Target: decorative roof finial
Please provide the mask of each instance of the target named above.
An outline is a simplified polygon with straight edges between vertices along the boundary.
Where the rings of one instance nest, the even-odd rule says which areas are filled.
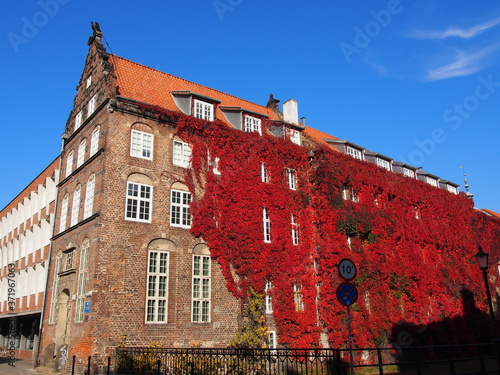
[[[98,36],[102,36],[102,32],[101,32],[99,23],[97,22],[92,22],[91,20],[91,26],[94,34],[92,35]]]
[[[267,104],[266,107],[270,109],[276,114],[279,119],[283,119],[283,115],[279,108],[278,102],[279,104],[280,100],[274,98],[272,93],[271,93]]]
[[[101,31],[100,26],[98,22],[92,22],[91,20],[91,25],[93,32],[93,36],[89,37],[88,44],[89,46],[96,42],[97,44],[98,49],[105,51],[105,47],[102,44],[101,40],[103,36],[102,32]]]
[[[469,189],[469,185],[467,179],[465,171],[465,167],[463,165],[459,167],[463,169],[464,183],[464,187],[466,192],[465,192],[467,196],[468,197],[472,199],[474,196],[474,194],[470,193]]]

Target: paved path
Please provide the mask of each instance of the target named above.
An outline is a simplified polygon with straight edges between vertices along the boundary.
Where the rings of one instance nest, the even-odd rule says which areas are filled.
[[[9,365],[9,360],[5,358],[0,358],[0,375],[21,374],[39,374],[34,368],[34,360],[19,360],[15,362],[15,366]]]

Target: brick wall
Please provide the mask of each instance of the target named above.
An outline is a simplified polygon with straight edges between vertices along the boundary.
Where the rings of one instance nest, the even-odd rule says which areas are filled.
[[[51,266],[45,307],[41,348],[41,363],[49,363],[52,354],[64,343],[68,345],[70,359],[73,354],[82,359],[90,355],[96,356],[95,363],[112,353],[118,344],[133,345],[189,346],[199,344],[206,346],[224,346],[232,339],[239,324],[239,303],[227,290],[216,261],[212,261],[211,323],[191,323],[192,256],[194,246],[204,243],[202,239],[194,238],[188,230],[169,226],[170,204],[170,188],[183,173],[182,168],[172,166],[172,147],[175,127],[119,109],[113,105],[117,82],[111,73],[102,74],[103,58],[95,42],[91,47],[75,101],[74,109],[68,120],[62,157],[62,170],[58,196],[57,217],[51,257]],[[165,239],[171,243],[170,254],[168,296],[168,323],[145,324],[148,245],[156,239]],[[140,175],[149,180],[153,187],[152,220],[148,223],[125,220],[125,202],[127,181],[131,175]],[[83,322],[75,322],[76,304],[81,248],[85,240],[90,240],[85,302],[90,302],[90,313],[85,313]],[[153,161],[130,156],[131,128],[154,134]],[[87,138],[86,163],[67,178],[65,172],[67,155],[73,149],[75,162],[79,144],[83,138]],[[97,94],[99,111],[83,121],[82,126],[74,133],[74,117],[91,96]],[[95,174],[95,186],[93,214],[89,219],[83,220],[86,184],[91,174]],[[73,193],[78,185],[82,186],[78,224],[69,228]],[[69,194],[68,223],[64,232],[58,233],[62,199]],[[57,274],[55,268],[57,258],[61,256],[61,265],[70,250],[74,251],[74,267]],[[96,126],[100,126],[99,153],[89,158],[90,136]],[[65,298],[69,296],[68,301],[60,304],[55,323],[49,323],[52,298]],[[84,81],[92,73],[92,86],[87,88]],[[53,291],[54,279],[58,278],[58,289]]]

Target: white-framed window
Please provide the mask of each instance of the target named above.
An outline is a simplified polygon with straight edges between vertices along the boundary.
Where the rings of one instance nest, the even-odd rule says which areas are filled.
[[[146,316],[145,318],[147,323],[167,323],[168,299],[168,285],[169,263],[169,253],[166,251],[150,250],[148,258],[147,288],[146,305]]]
[[[292,214],[291,219],[291,231],[292,241],[293,245],[298,245],[299,243],[299,226],[297,222],[296,223],[295,218]]]
[[[174,140],[173,145],[173,164],[187,169],[190,165],[191,153],[191,146],[185,142]]]
[[[295,169],[287,168],[285,169],[288,183],[289,188],[292,190],[296,190],[297,180],[296,171]]]
[[[67,177],[72,173],[73,169],[74,152],[72,151],[71,150],[67,157],[66,162],[66,177]]]
[[[446,187],[447,185],[447,191],[448,191],[454,194],[457,194],[457,188],[451,185],[447,184]]]
[[[302,286],[298,284],[294,284],[293,287],[293,295],[294,299],[295,311],[302,311],[304,310],[304,306],[302,294]]]
[[[88,112],[87,117],[90,117],[93,113],[95,111],[96,101],[96,95],[95,95],[89,100],[88,107]]]
[[[221,173],[219,169],[219,163],[220,159],[219,157],[215,157],[212,162],[212,169],[214,174],[218,175],[222,174]]]
[[[170,211],[171,215],[170,222],[171,226],[186,228],[191,228],[190,202],[191,204],[191,194],[190,192],[172,189],[171,192],[171,196]]]
[[[59,232],[63,232],[66,228],[69,202],[69,194],[66,194],[63,199],[61,206]]]
[[[130,220],[144,222],[151,222],[152,202],[152,186],[135,182],[127,182],[126,210],[125,219]]]
[[[261,163],[261,174],[260,172],[261,177],[261,181],[265,183],[269,183],[270,181],[270,176],[267,168],[265,164],[263,163]]]
[[[362,160],[362,152],[359,150],[350,146],[347,146],[347,154],[356,159]]]
[[[210,322],[210,312],[211,290],[211,260],[209,255],[193,255],[192,303],[192,322]]]
[[[267,314],[271,314],[273,313],[273,309],[272,302],[273,298],[271,294],[272,293],[271,291],[273,287],[272,282],[268,280],[265,285],[265,313]]]
[[[149,160],[153,160],[153,135],[149,133],[141,132],[143,131],[131,130],[131,141],[130,154],[131,156],[145,159]]]
[[[85,219],[91,216],[93,212],[94,193],[95,187],[95,176],[93,173],[89,178],[87,182],[85,195],[84,210],[84,216],[83,218]]]
[[[261,119],[247,115],[246,117],[245,115],[245,120],[244,131],[247,132],[256,132],[260,134],[262,134],[261,125]]]
[[[100,128],[101,127],[97,126],[92,133],[91,138],[90,152],[90,156],[95,155],[93,154],[97,153],[99,146],[99,138]]]
[[[266,208],[263,208],[263,230],[264,242],[269,243],[271,242],[271,222],[270,217]]]
[[[430,185],[435,187],[439,186],[437,184],[437,180],[431,177],[427,176],[426,177],[425,181]]]
[[[71,213],[70,226],[74,226],[78,223],[79,213],[80,203],[81,189],[81,185],[78,185],[74,192],[73,196],[72,207]]]
[[[271,349],[276,349],[277,345],[277,338],[276,331],[274,330],[270,330],[269,332],[268,330],[268,335],[267,339],[268,343],[268,348]],[[275,350],[270,353],[275,354],[276,351]]]
[[[219,165],[220,159],[219,157],[212,157],[209,151],[208,153],[208,159],[210,167],[213,173],[217,175],[220,175],[221,173],[219,169]]]
[[[86,284],[88,263],[89,245],[89,241],[85,241],[82,247],[80,255],[79,271],[77,291],[76,308],[75,322],[82,322],[84,317],[84,311],[86,288]]]
[[[415,178],[415,172],[411,169],[403,167],[403,174],[406,176],[411,178]]]
[[[89,75],[86,80],[86,88],[89,88],[91,86],[92,82],[92,75]]]
[[[83,164],[85,159],[86,143],[86,139],[84,139],[80,142],[77,155],[77,165],[76,167],[78,168]]]
[[[196,99],[194,99],[194,113],[195,117],[203,119],[209,121],[213,121],[214,117],[214,108],[213,104],[209,103]]]
[[[61,264],[61,256],[59,255],[56,259],[55,271],[54,280],[52,286],[52,291],[50,308],[49,319],[49,324],[54,324],[56,321],[57,304],[58,300],[57,295],[58,297],[59,280],[59,276]]]
[[[376,163],[378,167],[385,169],[389,171],[391,170],[390,163],[389,161],[381,158],[376,157]]]
[[[350,186],[343,186],[342,191],[342,195],[344,200],[349,200],[355,202],[359,202],[359,198],[356,191]]]
[[[415,219],[420,219],[421,217],[419,208],[416,206],[413,207],[414,211],[414,215]]]
[[[289,136],[290,141],[295,144],[300,145],[301,145],[301,135],[299,131],[295,129],[287,129],[287,132]]]
[[[80,111],[76,114],[75,119],[75,131],[81,126],[82,122],[82,111]]]

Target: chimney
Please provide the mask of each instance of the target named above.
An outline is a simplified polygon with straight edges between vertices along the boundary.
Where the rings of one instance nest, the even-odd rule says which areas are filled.
[[[298,124],[298,105],[297,101],[293,99],[290,99],[284,103],[283,104],[284,121],[289,123]]]

